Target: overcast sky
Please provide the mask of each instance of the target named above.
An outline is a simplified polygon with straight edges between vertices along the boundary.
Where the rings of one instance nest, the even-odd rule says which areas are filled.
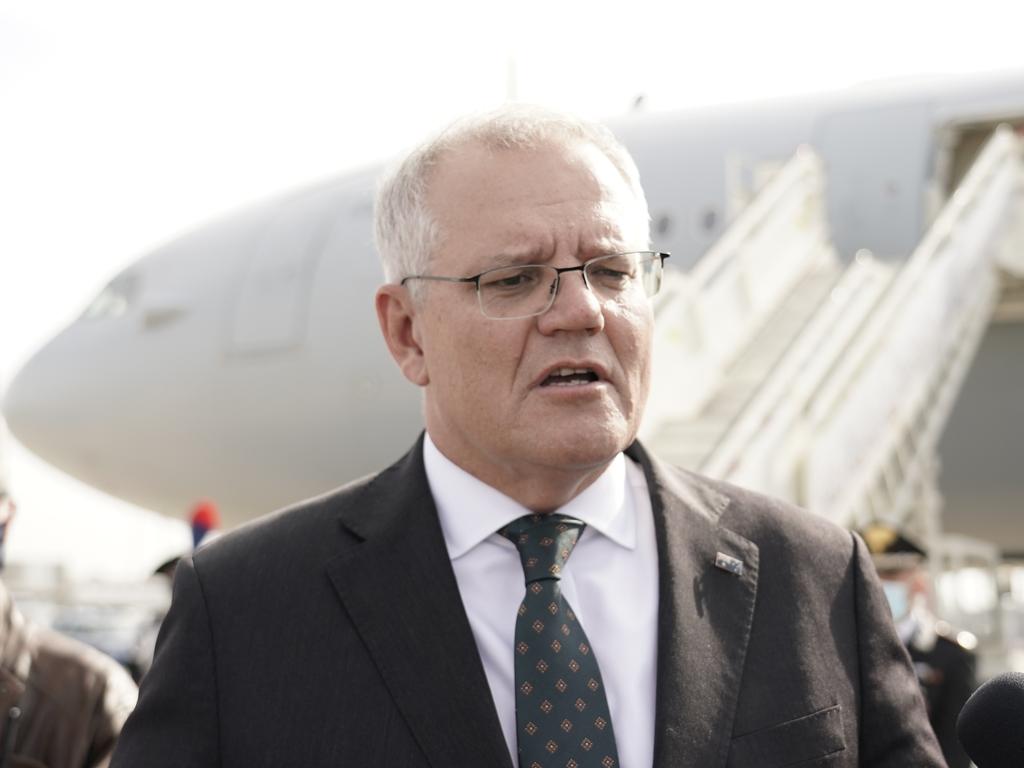
[[[1024,67],[1024,5],[1010,2],[728,2],[695,3],[639,2],[383,2],[369,3],[188,0],[0,0],[0,389],[29,354],[76,315],[115,272],[150,248],[218,213],[287,188],[385,158],[461,112],[497,105],[509,95],[602,118],[621,113],[642,93],[649,110],[824,90],[897,75],[970,72]],[[21,512],[9,544],[11,559],[67,563],[82,575],[139,576],[189,541],[185,529],[85,489],[12,445],[6,453]]]

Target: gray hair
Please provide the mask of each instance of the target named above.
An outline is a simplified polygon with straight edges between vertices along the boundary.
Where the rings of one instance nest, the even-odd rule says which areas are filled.
[[[642,231],[649,231],[648,207],[635,163],[627,150],[605,126],[569,115],[529,105],[507,105],[494,111],[463,117],[414,149],[381,179],[378,189],[375,210],[375,239],[387,281],[396,283],[404,276],[427,273],[434,250],[440,239],[440,226],[426,204],[431,173],[451,151],[469,144],[482,144],[488,148],[526,150],[553,145],[566,146],[577,142],[590,143],[604,153],[626,181],[635,197]]]

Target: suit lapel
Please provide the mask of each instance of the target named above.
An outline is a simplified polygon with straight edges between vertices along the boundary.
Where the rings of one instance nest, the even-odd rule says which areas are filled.
[[[440,768],[455,765],[512,765],[488,685],[458,591],[423,468],[421,439],[404,459],[378,476],[364,491],[362,499],[342,512],[342,524],[357,540],[327,566],[329,576],[346,611],[366,645],[392,697],[431,765]],[[658,681],[655,721],[655,766],[725,766],[756,598],[759,549],[751,541],[717,524],[730,500],[699,480],[654,462],[637,443],[628,452],[643,466],[651,496],[658,543],[659,569]],[[743,562],[743,575],[735,575],[714,565],[719,552]]]
[[[643,464],[651,496],[658,542],[659,570],[658,687],[656,697],[655,736],[655,766],[724,766],[726,762],[756,598],[758,567],[758,546],[718,524],[730,500],[695,477],[653,462],[637,444],[629,452]],[[715,564],[720,554],[743,562],[742,574],[737,575]]]
[[[493,765],[511,768],[510,758],[480,658],[459,594],[422,464],[422,438],[403,460],[379,475],[366,489],[363,499],[343,512],[342,524],[359,540],[328,565],[328,574],[350,618],[366,645],[390,693],[430,764],[438,768],[460,765]]]

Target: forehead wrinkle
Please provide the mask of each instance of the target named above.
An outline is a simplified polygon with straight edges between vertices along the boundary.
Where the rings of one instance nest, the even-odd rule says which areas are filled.
[[[474,262],[482,269],[488,269],[498,267],[542,263],[548,260],[554,249],[555,238],[547,231],[542,237],[532,236],[524,234],[507,238],[507,245],[495,247],[485,244],[481,244],[479,253],[474,256]]]
[[[559,155],[552,161],[572,168],[575,173],[568,180],[553,172],[551,186],[540,188],[522,184],[522,178],[514,173],[507,177],[490,175],[490,161],[507,157],[506,152],[478,151],[485,148],[473,147],[469,154],[476,154],[479,162],[468,163],[466,158],[452,158],[459,173],[452,175],[453,166],[445,164],[438,168],[428,194],[432,201],[459,199],[459,206],[447,207],[444,218],[438,217],[440,232],[438,254],[454,246],[469,263],[470,274],[506,264],[545,263],[560,255],[570,254],[580,261],[607,253],[648,247],[646,233],[637,233],[634,195],[618,176],[607,178],[589,152],[567,152],[554,146]],[[488,219],[494,226],[474,241],[465,239],[464,235],[481,235],[478,221]]]
[[[549,251],[557,251],[558,247],[568,243],[572,252],[576,253],[602,249],[607,243],[625,244],[628,239],[626,232],[627,227],[630,222],[625,205],[616,201],[587,199],[580,210],[554,220],[542,220],[538,222],[541,228],[546,229],[545,238],[550,246]],[[523,235],[528,239],[534,234],[526,231]],[[527,228],[533,222],[527,222]]]
[[[509,244],[495,248],[485,243],[480,244],[478,253],[473,256],[473,270],[478,272],[497,267],[530,264],[545,264],[564,254],[571,255],[580,263],[596,256],[646,249],[646,242],[636,243],[626,231],[629,219],[617,211],[606,211],[606,203],[596,202],[591,205],[592,213],[583,219],[569,216],[553,228],[548,221],[538,222],[518,221],[511,234],[504,238]],[[619,204],[612,205],[619,209]]]
[[[621,210],[609,210],[606,203],[596,206],[595,214],[591,222],[592,226],[590,232],[580,232],[576,251],[582,254],[600,255],[631,250],[631,237],[627,230],[629,223],[629,217]],[[620,204],[614,204],[613,208],[621,208]]]

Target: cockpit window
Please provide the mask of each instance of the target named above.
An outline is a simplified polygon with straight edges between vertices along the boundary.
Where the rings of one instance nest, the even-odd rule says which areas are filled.
[[[129,274],[121,274],[112,280],[93,300],[87,307],[83,314],[84,319],[114,318],[124,314],[130,306],[136,292],[137,282],[135,275]]]

